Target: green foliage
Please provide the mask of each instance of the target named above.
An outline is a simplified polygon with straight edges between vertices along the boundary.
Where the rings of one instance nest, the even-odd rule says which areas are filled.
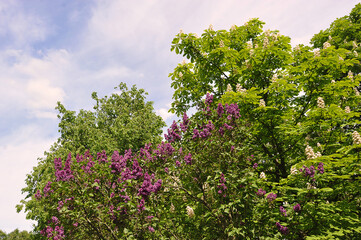
[[[21,231],[21,232],[17,229],[16,229],[8,234],[7,234],[0,230],[0,240],[28,240],[32,239],[32,234],[26,231]]]
[[[124,134],[118,147],[115,138],[103,146],[96,141],[117,135],[121,127],[106,106],[109,99],[97,100],[96,115],[84,111],[79,119],[58,105],[63,125],[61,127],[62,141],[52,150],[64,158],[70,150],[76,153],[86,150],[87,145],[91,151],[110,150],[124,145],[136,149],[119,156],[115,153],[106,161],[102,161],[101,153],[91,155],[87,152],[82,156],[70,158],[64,163],[55,159],[55,169],[38,171],[44,180],[36,186],[38,177],[28,177],[30,199],[26,204],[30,218],[38,220],[38,230],[51,239],[53,233],[76,239],[306,239],[361,239],[361,157],[360,114],[361,110],[359,89],[360,83],[358,49],[349,41],[357,41],[361,5],[357,4],[349,16],[336,20],[329,29],[322,31],[312,39],[314,47],[300,45],[292,49],[289,38],[281,35],[276,31],[262,31],[263,22],[255,18],[242,26],[233,26],[229,31],[223,30],[215,31],[212,26],[199,37],[181,32],[173,40],[171,49],[187,58],[191,62],[178,65],[170,75],[175,92],[171,110],[180,116],[191,107],[197,107],[197,112],[190,118],[185,114],[182,120],[171,125],[165,137],[168,142],[156,144],[157,139],[150,139],[154,145],[134,145],[134,140],[127,142],[129,134]],[[83,137],[83,133],[104,125],[104,131],[91,130],[90,137]],[[90,128],[81,125],[100,117]],[[45,229],[52,229],[51,234],[44,234]],[[139,127],[137,120],[132,128]],[[125,202],[124,193],[129,197]],[[149,180],[146,173],[152,176]]]
[[[121,83],[116,89],[118,93],[114,93],[109,97],[99,98],[96,93],[92,93],[92,98],[96,101],[94,111],[82,110],[78,113],[68,110],[59,102],[56,108],[59,112],[58,117],[60,121],[59,126],[60,136],[50,149],[49,151],[45,152],[45,157],[39,159],[39,163],[27,177],[26,182],[27,186],[22,191],[27,194],[26,198],[16,207],[19,212],[25,207],[25,212],[27,212],[27,218],[43,223],[48,213],[33,199],[34,195],[38,189],[42,189],[54,173],[54,169],[52,165],[55,158],[67,156],[70,151],[75,155],[81,154],[88,150],[93,154],[103,150],[110,152],[116,150],[122,153],[126,150],[131,148],[135,151],[148,142],[159,143],[161,140],[162,129],[165,125],[161,117],[156,115],[151,102],[145,102],[145,96],[147,93],[142,89],[137,89],[134,85],[129,91],[125,84]]]

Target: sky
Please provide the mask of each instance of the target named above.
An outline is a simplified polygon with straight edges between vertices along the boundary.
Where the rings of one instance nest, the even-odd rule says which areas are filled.
[[[281,34],[291,37],[291,45],[308,44],[312,36],[330,25],[335,19],[349,14],[351,10],[359,1],[350,0],[235,0],[103,0],[0,0],[0,192],[0,229],[8,233],[17,228],[21,230],[31,230],[33,222],[25,219],[25,213],[16,213],[15,207],[25,196],[21,195],[21,190],[25,185],[26,174],[30,173],[37,164],[37,160],[58,138],[58,121],[55,107],[58,100],[69,110],[91,109],[94,103],[91,98],[91,93],[96,91],[100,97],[112,94],[119,83],[124,81],[129,86],[135,84],[149,93],[147,100],[154,102],[154,108],[169,125],[174,118],[168,111],[172,98],[173,91],[170,86],[171,81],[168,75],[183,58],[170,51],[171,41],[181,28],[186,33],[194,32],[200,35],[211,23],[215,30],[228,29],[233,25],[242,25],[251,18],[258,18],[266,23],[264,29],[279,30]]]

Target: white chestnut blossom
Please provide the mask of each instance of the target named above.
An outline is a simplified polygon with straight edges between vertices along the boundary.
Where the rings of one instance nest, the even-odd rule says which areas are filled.
[[[318,141],[317,146],[318,148],[322,148],[322,146]]]
[[[263,44],[263,48],[267,48],[267,47],[269,43],[269,41],[267,37],[265,38],[264,39]]]
[[[297,168],[293,167],[292,167],[290,171],[291,175],[295,175],[299,173],[298,172]]]
[[[319,151],[315,153],[315,158],[322,157],[322,155]]]
[[[342,61],[344,61],[344,59],[340,56],[339,55],[339,60]]]
[[[245,93],[246,91],[246,89],[243,89],[241,85],[237,83],[236,87],[236,91],[240,93]]]
[[[307,145],[305,149],[305,153],[308,160],[311,159],[317,158],[316,157],[316,156],[313,150],[313,148],[308,145]]]
[[[346,106],[345,109],[345,113],[350,113],[351,111],[349,106]]]
[[[180,29],[179,32],[179,34],[183,34],[184,33],[182,29]]]
[[[266,105],[264,100],[262,99],[260,99],[259,106],[261,107],[265,107]]]
[[[266,179],[266,176],[264,172],[261,172],[260,175],[261,180],[262,179]]]
[[[210,24],[208,30],[210,31],[214,31],[213,26],[214,25]]]
[[[193,218],[195,215],[194,210],[189,206],[186,207],[187,213],[187,215],[191,218]]]
[[[314,50],[314,57],[320,57],[320,51],[321,50],[318,49]]]
[[[323,45],[323,49],[326,49],[331,46],[331,44],[327,42],[326,41]]]
[[[325,108],[325,104],[323,98],[322,97],[318,97],[317,102],[317,106],[320,108]]]
[[[353,144],[358,145],[356,144],[361,144],[361,138],[360,134],[356,131],[355,130],[352,134],[353,142]]]
[[[316,187],[312,185],[312,184],[307,182],[307,188],[308,190],[312,189],[316,189]]]
[[[347,77],[352,80],[353,80],[353,75],[352,71],[348,71],[348,76]]]
[[[331,35],[330,37],[329,35],[328,40],[331,41],[332,39]]]
[[[223,48],[225,46],[223,41],[221,40],[219,44],[219,47]]]
[[[183,77],[183,73],[181,72],[179,72],[179,78],[182,78]]]
[[[232,92],[233,90],[230,84],[227,84],[227,87],[226,92]]]
[[[184,58],[181,63],[182,65],[186,65],[186,60]]]
[[[277,74],[274,74],[272,77],[271,81],[274,83],[277,82],[278,77]]]
[[[335,83],[335,80],[331,80],[331,83]]]
[[[352,43],[354,48],[357,48],[357,44],[356,41],[353,41]]]
[[[230,29],[232,31],[236,30],[236,25],[233,24]]]
[[[253,49],[253,45],[252,41],[247,41],[247,48],[251,49],[252,47]]]
[[[170,210],[172,213],[175,211],[175,205],[174,207],[173,203],[171,203]]]
[[[354,89],[356,97],[357,96],[361,95],[360,94],[360,93],[356,87]]]
[[[358,52],[357,51],[353,51],[354,54],[357,58],[358,56]]]

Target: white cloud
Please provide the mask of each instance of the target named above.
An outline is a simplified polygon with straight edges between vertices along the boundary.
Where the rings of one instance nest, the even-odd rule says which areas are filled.
[[[172,113],[168,112],[169,109],[163,108],[159,108],[161,109],[156,110],[156,113],[163,118],[164,121],[166,121],[170,118],[174,116],[176,116]]]
[[[25,185],[24,181],[26,176],[37,163],[37,158],[43,156],[43,152],[48,149],[55,139],[49,139],[42,135],[43,130],[35,125],[28,125],[18,129],[18,130],[6,138],[6,143],[0,143],[0,160],[1,164],[0,173],[0,188],[2,192],[0,200],[0,211],[2,216],[6,216],[6,218],[0,218],[0,222],[1,230],[8,232],[14,231],[14,227],[21,229],[31,230],[32,221],[25,220],[25,215],[23,212],[18,214],[16,212],[15,206],[20,203],[20,200],[24,197],[19,194]]]
[[[50,28],[47,25],[45,20],[40,16],[28,13],[17,1],[2,1],[0,4],[0,34],[7,39],[11,39],[11,46],[27,46],[34,42],[43,41],[51,32]]]

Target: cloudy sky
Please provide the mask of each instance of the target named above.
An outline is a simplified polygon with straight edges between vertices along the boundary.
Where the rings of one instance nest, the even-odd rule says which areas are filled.
[[[54,108],[57,101],[61,101],[68,109],[77,110],[81,108],[90,109],[93,103],[90,96],[93,91],[97,91],[100,96],[109,95],[120,82],[126,82],[129,86],[135,84],[149,92],[148,100],[153,101],[155,109],[169,123],[173,117],[167,111],[171,102],[172,91],[168,75],[183,58],[170,51],[171,41],[181,28],[185,33],[194,32],[199,35],[212,23],[215,29],[229,29],[232,24],[241,25],[251,18],[257,17],[266,23],[265,29],[275,29],[292,38],[292,46],[300,43],[307,44],[312,36],[320,30],[327,28],[332,21],[349,13],[358,1],[350,0],[211,0],[73,0],[0,0],[0,172],[0,229],[9,232],[15,229],[30,230],[32,222],[25,219],[25,213],[17,214],[15,208],[22,197],[21,192],[26,174],[30,172],[37,161],[58,137],[56,112]]]

